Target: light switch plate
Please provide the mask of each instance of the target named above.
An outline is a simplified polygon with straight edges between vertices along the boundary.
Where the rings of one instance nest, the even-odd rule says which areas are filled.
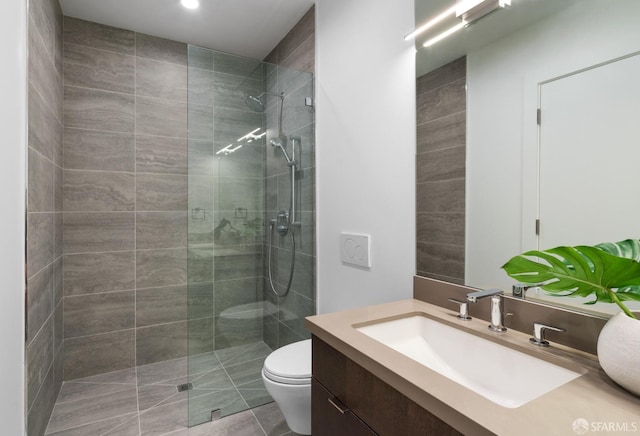
[[[364,267],[371,267],[370,260],[369,235],[342,233],[340,236],[340,242],[341,258],[342,262],[353,265]]]

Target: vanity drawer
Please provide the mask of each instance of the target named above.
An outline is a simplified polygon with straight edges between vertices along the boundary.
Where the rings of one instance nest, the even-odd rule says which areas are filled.
[[[330,392],[326,389],[316,380],[312,380],[312,436],[375,436],[376,434],[350,410],[345,406]]]
[[[314,401],[325,402],[328,407],[336,408],[328,402],[328,398],[321,399],[316,391],[321,387],[329,398],[337,398],[338,406],[343,405],[377,434],[384,436],[411,435],[457,436],[462,434],[434,415],[417,404],[377,377],[354,362],[326,343],[314,336],[312,342],[312,368],[314,381],[312,399],[312,426],[313,434],[329,434],[322,430],[326,419],[323,414],[317,416]]]

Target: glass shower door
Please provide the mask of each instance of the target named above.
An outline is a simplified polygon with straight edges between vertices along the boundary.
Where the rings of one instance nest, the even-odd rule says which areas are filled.
[[[188,386],[189,426],[195,425],[268,403],[272,401],[263,384],[261,373],[264,360],[273,350],[289,343],[310,337],[303,327],[304,317],[315,313],[314,150],[313,82],[311,74],[198,47],[188,46],[188,155],[189,163],[188,288],[189,382]],[[276,233],[271,221],[283,210],[295,218],[286,233]]]
[[[238,412],[271,401],[260,379],[261,360],[271,351],[263,343],[262,308],[262,252],[264,203],[264,114],[250,109],[245,103],[245,96],[263,93],[264,81],[263,62],[190,46],[188,75],[189,95],[188,107],[189,123],[189,290],[189,422],[190,426]]]

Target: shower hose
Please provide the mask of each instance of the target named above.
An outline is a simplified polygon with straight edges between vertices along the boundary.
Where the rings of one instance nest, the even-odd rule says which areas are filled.
[[[290,232],[292,248],[292,254],[290,270],[288,282],[287,286],[285,290],[282,294],[278,293],[274,285],[272,278],[272,263],[273,237],[273,232],[275,225],[275,220],[270,222],[269,242],[268,263],[268,276],[271,289],[274,294],[279,297],[285,297],[289,292],[291,285],[294,272],[295,259],[296,251],[296,247],[294,231],[293,226],[290,226]]]

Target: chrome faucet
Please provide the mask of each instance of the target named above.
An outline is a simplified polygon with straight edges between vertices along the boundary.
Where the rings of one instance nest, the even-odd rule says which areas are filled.
[[[533,331],[534,337],[530,338],[531,343],[537,346],[548,347],[549,343],[545,338],[545,331],[548,330],[559,332],[566,332],[565,329],[548,325],[539,322],[535,322]]]
[[[498,289],[490,289],[488,290],[478,291],[467,294],[467,301],[474,303],[483,298],[491,297],[491,324],[488,326],[489,330],[496,332],[504,332],[508,329],[504,327],[503,300],[503,291]]]
[[[512,285],[512,293],[513,297],[518,298],[525,299],[526,297],[526,291],[527,291],[532,288],[536,288],[538,286],[534,284],[530,285],[522,283],[518,283],[514,285]]]
[[[447,299],[451,302],[456,303],[459,305],[459,312],[457,316],[460,319],[464,321],[468,321],[472,319],[469,315],[468,310],[468,302],[466,302],[451,298]]]

